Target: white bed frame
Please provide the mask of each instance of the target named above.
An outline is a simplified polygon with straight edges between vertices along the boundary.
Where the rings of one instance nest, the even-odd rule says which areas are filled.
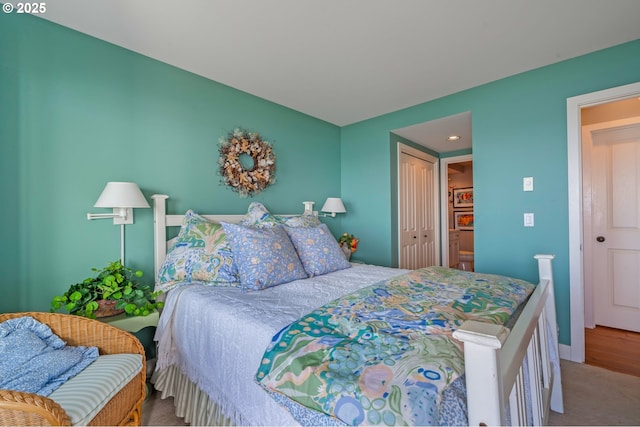
[[[502,326],[474,321],[467,321],[452,335],[464,344],[468,415],[469,425],[507,425],[508,419],[512,425],[527,425],[526,406],[526,395],[530,396],[533,415],[533,425],[547,425],[550,410],[563,413],[563,400],[559,361],[553,275],[551,262],[554,256],[541,254],[533,257],[538,261],[539,283],[520,315],[512,330]],[[166,215],[166,195],[153,195],[154,205],[154,256],[156,277],[166,255],[167,249],[167,227],[181,227],[184,215]],[[202,215],[210,221],[236,223],[245,215]],[[552,353],[558,362],[554,367]]]

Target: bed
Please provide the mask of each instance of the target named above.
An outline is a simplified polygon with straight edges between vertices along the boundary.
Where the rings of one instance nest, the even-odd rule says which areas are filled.
[[[195,425],[344,425],[344,421],[300,404],[300,398],[265,385],[263,368],[272,357],[267,349],[280,346],[280,340],[307,315],[327,306],[337,314],[335,303],[359,292],[376,292],[380,287],[410,276],[424,273],[349,262],[349,267],[310,277],[291,277],[281,284],[256,291],[244,292],[236,286],[204,286],[199,278],[180,276],[181,282],[167,291],[157,330],[158,356],[153,382],[163,397],[174,396],[176,415]],[[464,352],[464,363],[458,376],[439,391],[437,421],[442,424],[458,424],[462,412],[468,425],[541,425],[547,422],[550,409],[562,413],[563,406],[558,355],[551,255],[536,255],[540,280],[523,303],[513,307],[514,315],[509,322],[489,323],[483,319],[461,321],[449,337]],[[166,259],[174,253],[168,230],[183,227],[187,220],[186,214],[167,214],[166,195],[154,195],[154,253],[156,276],[160,278],[166,271]],[[202,215],[200,219],[230,227],[246,220],[247,215]],[[386,422],[373,411],[367,413],[368,418],[348,419],[349,423],[377,424]],[[314,349],[332,339],[321,337],[311,345]],[[340,332],[348,335],[354,323],[348,323]],[[229,261],[225,257],[214,259],[219,266]],[[291,354],[273,356],[275,361]],[[439,274],[459,274],[445,270]],[[466,278],[478,276],[464,272]],[[350,316],[338,317],[337,323]],[[297,219],[296,215],[279,217]]]

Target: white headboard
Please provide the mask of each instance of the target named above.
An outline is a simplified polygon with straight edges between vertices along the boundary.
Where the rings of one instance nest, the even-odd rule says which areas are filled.
[[[168,215],[166,212],[166,201],[170,196],[162,194],[156,194],[151,196],[153,200],[154,218],[154,277],[157,278],[159,270],[163,263],[167,253],[167,227],[181,227],[185,216],[184,214],[172,214]],[[244,214],[226,215],[199,214],[210,221],[218,223],[222,221],[229,223],[239,223],[245,216]],[[296,214],[286,214],[280,216],[293,216]]]

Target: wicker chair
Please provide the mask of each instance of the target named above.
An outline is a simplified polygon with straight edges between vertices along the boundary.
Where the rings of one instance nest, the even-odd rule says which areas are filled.
[[[140,374],[135,377],[114,396],[91,421],[89,425],[113,426],[118,425],[140,425],[142,406],[146,392],[146,370],[145,353],[141,344],[132,334],[96,320],[68,314],[36,312],[24,312],[22,313],[8,313],[0,314],[0,322],[16,317],[29,316],[49,326],[55,334],[71,346],[94,346],[98,348],[100,355],[109,354],[134,353],[142,355],[143,366]],[[34,394],[0,389],[0,425],[71,425],[70,418],[59,404],[49,398]]]

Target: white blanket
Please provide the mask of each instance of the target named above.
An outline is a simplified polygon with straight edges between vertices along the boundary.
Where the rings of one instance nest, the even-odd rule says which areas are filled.
[[[297,424],[288,412],[277,404],[255,381],[254,377],[264,351],[274,334],[287,325],[316,308],[343,295],[369,285],[406,272],[402,270],[362,264],[352,264],[352,268],[308,279],[300,280],[255,292],[243,293],[239,288],[208,287],[200,285],[185,285],[171,291],[168,295],[157,328],[156,339],[159,343],[159,352],[156,370],[160,370],[175,364],[214,401],[220,406],[236,425],[292,425]]]

